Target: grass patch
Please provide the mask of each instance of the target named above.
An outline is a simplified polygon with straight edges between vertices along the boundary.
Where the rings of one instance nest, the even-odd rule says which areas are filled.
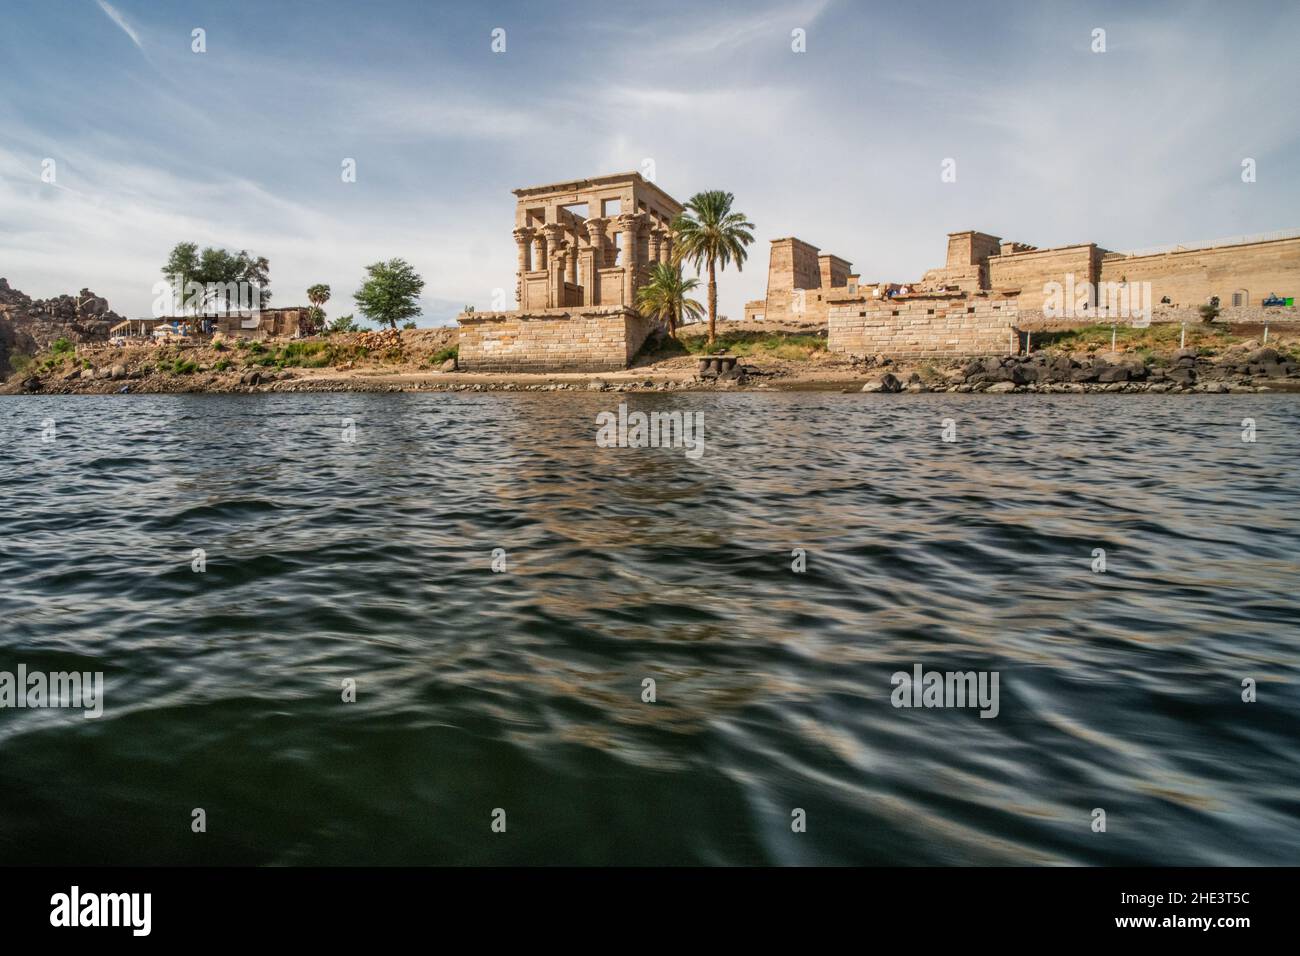
[[[1048,348],[1074,351],[1109,350],[1111,343],[1112,325],[1095,324],[1074,329],[1048,332],[1033,332],[1032,341],[1034,348]],[[1115,329],[1116,348],[1137,351],[1146,358],[1152,351],[1178,349],[1182,328],[1178,323],[1161,323],[1145,328],[1120,326]],[[1214,351],[1241,341],[1240,337],[1233,335],[1225,328],[1189,324],[1186,329],[1186,347]]]
[[[215,362],[212,369],[217,372],[223,372],[229,369],[232,364],[230,359],[223,357]]]
[[[826,351],[826,336],[813,333],[792,333],[753,331],[724,331],[719,333],[714,344],[709,347],[706,335],[681,335],[676,339],[666,337],[661,341],[649,340],[642,353],[655,361],[686,355],[703,356],[720,350],[739,357],[767,357],[793,361],[806,361],[817,353]]]
[[[428,362],[433,365],[439,365],[448,360],[458,358],[458,345],[453,345],[444,348],[433,354]]]

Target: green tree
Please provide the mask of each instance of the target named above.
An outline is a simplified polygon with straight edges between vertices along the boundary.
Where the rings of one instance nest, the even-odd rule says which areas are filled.
[[[161,271],[166,278],[174,283],[173,294],[181,300],[181,312],[184,312],[185,290],[189,281],[197,281],[200,269],[198,247],[197,243],[181,242],[174,247]]]
[[[266,257],[254,257],[242,249],[238,254],[237,261],[240,280],[255,284],[259,291],[258,308],[266,308],[269,303],[271,296],[269,289],[269,262]]]
[[[409,263],[399,258],[395,258],[386,262],[377,262],[365,267],[369,276],[362,286],[354,295],[358,308],[369,319],[379,324],[395,328],[398,322],[420,315],[422,311],[417,301],[425,283]]]
[[[209,247],[203,249],[199,258],[199,270],[196,278],[204,287],[202,311],[206,313],[212,307],[229,312],[230,302],[230,284],[239,282],[240,265],[236,256],[223,249]]]
[[[698,273],[702,267],[707,267],[708,282],[707,293],[709,327],[707,340],[709,344],[715,343],[717,305],[716,268],[725,268],[733,259],[739,272],[747,256],[745,248],[754,241],[750,231],[755,227],[741,212],[731,212],[734,195],[726,191],[712,190],[695,194],[672,224],[675,232],[674,259],[676,263],[689,261]]]
[[[308,288],[305,292],[312,307],[311,312],[312,320],[317,329],[322,328],[324,324],[325,313],[323,306],[329,299],[331,295],[330,285],[318,283]]]
[[[699,286],[699,278],[684,278],[679,264],[657,263],[651,267],[647,282],[636,291],[636,307],[644,316],[667,321],[670,336],[675,338],[677,329],[683,318],[697,319],[703,314],[704,308],[697,300],[687,297],[689,293]]]
[[[162,271],[169,278],[174,277],[179,284],[177,293],[185,304],[188,300],[186,286],[192,281],[204,286],[199,311],[206,311],[214,305],[229,312],[233,297],[237,298],[238,282],[254,284],[258,290],[257,307],[264,309],[270,300],[269,283],[269,261],[264,257],[254,257],[244,249],[234,254],[222,248],[206,247],[200,252],[197,243],[181,242],[174,247]]]

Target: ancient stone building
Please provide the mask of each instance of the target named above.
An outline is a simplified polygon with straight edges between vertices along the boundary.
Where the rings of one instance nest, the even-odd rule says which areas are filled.
[[[851,262],[831,254],[822,254],[818,247],[793,237],[771,240],[766,298],[747,302],[744,308],[744,319],[787,319],[824,320],[827,314],[827,299],[833,289],[845,288],[852,282],[856,284],[857,276],[850,273]]]
[[[1141,253],[1113,252],[1090,242],[1044,249],[976,232],[950,233],[947,266],[926,273],[916,287],[926,290],[956,289],[1016,292],[1022,314],[1042,309],[1048,283],[1065,283],[1067,275],[1077,284],[1150,282],[1152,300],[1174,309],[1191,310],[1217,297],[1224,308],[1259,306],[1269,297],[1294,298],[1300,290],[1300,235],[1252,237]],[[1097,305],[1095,294],[1090,304]]]
[[[517,248],[516,310],[501,312],[469,312],[459,315],[459,365],[467,370],[600,371],[626,367],[654,326],[635,311],[635,296],[653,263],[670,261],[673,241],[671,224],[683,206],[636,172],[516,189],[515,239]]]
[[[514,236],[518,251],[516,298],[521,311],[575,306],[634,306],[634,294],[651,262],[668,262],[672,249],[671,223],[683,207],[659,188],[635,172],[513,190],[517,198]]]
[[[1263,318],[1300,318],[1293,305],[1261,309],[1264,301],[1293,300],[1300,291],[1300,235],[1274,235],[1139,253],[1118,253],[1089,242],[1045,249],[971,230],[949,233],[945,266],[927,271],[918,282],[862,282],[843,258],[820,254],[818,248],[793,237],[772,241],[766,298],[746,303],[745,318],[785,321],[827,320],[830,350],[864,354],[872,352],[906,355],[971,354],[1002,348],[1017,325],[1030,328],[1041,319],[1049,283],[1082,285],[1150,283],[1154,318],[1171,320],[1196,318],[1195,308],[1217,298],[1227,317],[1253,321]],[[1087,303],[1094,322],[1099,316],[1094,309],[1107,301],[1094,291]]]

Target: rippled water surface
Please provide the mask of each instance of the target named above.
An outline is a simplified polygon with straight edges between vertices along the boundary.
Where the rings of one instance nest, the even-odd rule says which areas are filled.
[[[98,720],[71,710],[0,709],[0,859],[7,863],[433,863],[1300,864],[1300,399],[1286,396],[875,396],[828,394],[559,394],[24,397],[0,401],[0,669],[104,671],[106,707]],[[702,412],[707,450],[694,462],[679,449],[597,448],[595,416],[622,400],[634,409]],[[890,675],[913,668],[999,672],[1000,714],[987,720],[972,709],[895,709]],[[192,809],[206,810],[207,833],[191,833]],[[1243,679],[1257,681],[1258,702],[1242,702]],[[1093,808],[1107,811],[1107,832],[1092,832]],[[806,811],[807,832],[791,832],[793,809]],[[806,549],[806,573],[792,571],[794,548]],[[491,832],[494,809],[506,811],[506,833]],[[1092,572],[1095,548],[1105,549],[1107,573]],[[206,572],[190,569],[194,548],[206,551]],[[1257,441],[1243,442],[1243,418],[1255,420]],[[656,681],[657,702],[642,702],[645,679]],[[356,702],[342,702],[344,680],[356,680]],[[342,441],[343,419],[355,421],[356,442]],[[948,417],[958,440],[940,440]]]

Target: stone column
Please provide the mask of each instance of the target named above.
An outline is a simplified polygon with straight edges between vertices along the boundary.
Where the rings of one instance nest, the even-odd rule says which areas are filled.
[[[617,219],[622,233],[623,247],[623,291],[622,304],[627,307],[634,307],[635,288],[638,271],[638,241],[642,220],[638,214],[622,214]]]
[[[564,243],[565,265],[566,282],[577,285],[577,244],[575,240],[566,240]]]
[[[515,229],[513,234],[517,243],[518,258],[517,271],[516,300],[520,309],[526,308],[523,298],[523,293],[526,283],[526,273],[531,271],[531,252],[534,230],[527,227],[520,227]]]
[[[547,223],[542,228],[546,248],[548,252],[546,266],[548,273],[548,287],[549,291],[547,307],[552,308],[563,306],[563,254],[561,246],[562,227],[557,223]]]
[[[605,231],[608,220],[603,218],[590,218],[584,222],[590,245],[594,252],[597,268],[604,267],[604,249]]]
[[[583,250],[583,271],[585,280],[584,291],[584,304],[588,306],[598,305],[600,298],[600,282],[599,269],[604,266],[604,243],[607,220],[599,217],[593,217],[586,220],[585,227],[588,237],[588,244]]]
[[[648,252],[650,264],[654,264],[662,261],[661,253],[662,247],[663,230],[657,225],[654,225],[649,232],[649,247]]]
[[[518,258],[518,270],[521,274],[531,271],[531,244],[536,231],[527,227],[515,228],[513,235],[517,242]]]
[[[539,230],[537,230],[533,240],[535,247],[535,252],[533,266],[534,271],[546,270],[547,266],[547,241],[545,235]]]
[[[671,263],[673,254],[674,236],[672,230],[666,228],[661,246],[664,262]]]

